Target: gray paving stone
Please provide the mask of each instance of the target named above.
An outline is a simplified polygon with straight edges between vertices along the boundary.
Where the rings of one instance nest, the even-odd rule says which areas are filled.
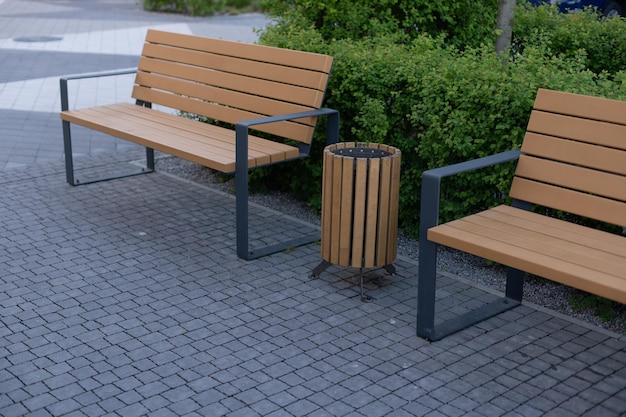
[[[0,145],[9,152],[0,154],[0,191],[11,198],[0,199],[0,384],[12,387],[0,400],[0,415],[63,415],[72,416],[194,415],[423,416],[515,416],[560,415],[618,416],[626,407],[626,338],[579,325],[525,305],[433,344],[415,337],[414,260],[398,259],[396,276],[379,278],[377,271],[366,274],[385,285],[367,285],[375,300],[364,305],[357,299],[355,271],[332,266],[316,281],[307,277],[319,260],[319,246],[312,245],[245,263],[234,256],[233,198],[161,173],[75,188],[65,185],[57,114],[0,109],[0,115],[11,123],[1,127]],[[41,9],[41,19],[30,15],[33,6],[71,7],[77,19],[64,20],[68,34],[163,24],[182,24],[199,34],[218,24],[225,32],[248,17],[193,19],[171,15],[149,14],[134,10],[130,0],[118,0],[123,10],[99,8],[97,14],[77,2],[62,5],[38,1],[20,3],[19,16],[37,22],[42,33],[51,31],[57,21]],[[115,68],[136,58],[121,54],[76,54],[2,49],[1,59],[20,56],[25,60],[0,82],[61,75],[70,69]],[[87,136],[75,161],[79,169],[96,166],[116,170],[141,157],[141,151],[84,131]],[[450,277],[442,277],[439,295],[450,316],[492,296]],[[255,206],[254,234],[265,240],[273,225],[284,226],[283,218]],[[5,17],[16,15],[17,0],[4,0],[0,31],[8,39],[21,29]],[[36,60],[50,65],[27,67]],[[26,146],[14,147],[14,137]],[[91,7],[104,7],[98,0]]]

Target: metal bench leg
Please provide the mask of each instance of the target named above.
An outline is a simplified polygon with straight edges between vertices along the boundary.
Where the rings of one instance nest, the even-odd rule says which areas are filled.
[[[420,238],[418,274],[417,321],[417,335],[431,341],[437,341],[448,335],[455,333],[489,318],[518,305],[521,300],[521,284],[524,276],[512,271],[507,280],[507,292],[506,297],[479,307],[466,313],[435,325],[436,287],[436,276],[437,244],[427,240],[428,229],[438,224],[440,185],[439,179],[432,176],[424,175],[422,183],[420,226]]]
[[[420,238],[418,278],[417,335],[426,339],[434,341],[461,330],[516,306],[520,304],[522,297],[523,273],[519,271],[510,271],[507,277],[507,289],[504,297],[449,320],[435,324],[436,280],[437,273],[436,268],[437,244],[428,240],[428,230],[438,225],[441,180],[445,177],[505,162],[516,160],[519,156],[519,151],[509,151],[495,155],[446,167],[425,171],[422,175],[422,183],[420,209]]]
[[[146,167],[142,168],[138,171],[133,171],[117,175],[85,180],[76,179],[74,173],[72,144],[71,139],[71,130],[70,123],[64,120],[62,121],[64,141],[64,152],[66,176],[66,180],[71,186],[83,185],[115,179],[149,173],[155,171],[155,161],[154,150],[150,148],[146,148]]]
[[[73,168],[73,157],[71,141],[70,123],[66,121],[62,121],[63,132],[64,140],[64,155],[65,159],[66,179],[67,182],[72,185],[75,185],[74,175]]]
[[[240,142],[241,141],[237,140],[236,175],[236,239],[237,253],[238,257],[247,260],[251,260],[251,255],[248,248],[248,211],[249,213],[248,191],[247,140],[245,141],[245,149],[241,149]],[[246,162],[244,164],[240,163],[241,158]],[[242,154],[240,157],[240,152],[245,154],[245,160]],[[247,139],[247,131],[246,138]]]
[[[523,271],[511,269],[507,278],[507,289],[505,297],[484,305],[466,313],[435,325],[436,283],[436,270],[437,244],[427,241],[420,242],[418,275],[417,335],[431,341],[436,341],[478,323],[512,308],[520,304],[522,295]]]
[[[310,235],[306,235],[271,245],[267,245],[262,247],[250,248],[249,243],[249,212],[248,189],[248,127],[237,123],[236,128],[236,248],[238,257],[246,260],[250,260],[274,253],[282,251],[286,249],[299,246],[319,240],[319,234]]]
[[[429,340],[435,340],[435,328],[434,324],[435,318],[436,276],[437,244],[420,238],[420,244],[418,260],[418,277],[417,300],[417,335]]]
[[[525,272],[520,270],[508,267],[507,270],[507,274],[506,287],[505,294],[506,298],[519,302],[523,301],[522,300],[523,294],[523,287]]]
[[[154,149],[146,147],[146,171],[151,172],[155,171],[155,160]]]

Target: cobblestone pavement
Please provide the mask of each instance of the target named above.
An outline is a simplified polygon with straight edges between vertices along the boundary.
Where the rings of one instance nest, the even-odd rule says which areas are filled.
[[[415,336],[416,260],[401,258],[394,263],[398,273],[390,277],[379,270],[365,272],[367,292],[374,300],[363,304],[358,295],[358,271],[332,266],[317,279],[310,279],[311,271],[320,261],[319,246],[313,244],[248,262],[235,256],[233,196],[161,172],[78,187],[65,184],[57,94],[58,77],[62,74],[133,66],[146,27],[155,27],[253,42],[252,26],[265,22],[259,15],[199,19],[141,12],[130,0],[88,1],[0,0],[0,295],[0,416],[27,416],[462,416],[622,416],[626,414],[626,338],[526,304],[433,344]],[[76,158],[77,169],[123,170],[142,155],[138,148],[84,131],[81,140],[87,143]],[[442,318],[495,296],[442,272],[438,294]],[[251,222],[259,231],[278,228],[292,234],[309,226],[264,207],[253,206]],[[18,37],[62,37],[62,41],[16,42]],[[80,85],[81,96],[96,90]],[[117,100],[115,94],[95,100]]]

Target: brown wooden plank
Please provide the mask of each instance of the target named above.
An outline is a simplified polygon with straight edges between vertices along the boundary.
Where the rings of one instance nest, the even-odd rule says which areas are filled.
[[[534,133],[567,138],[583,142],[611,147],[618,149],[626,150],[626,142],[623,137],[626,137],[626,125],[608,123],[576,117],[567,116],[534,110],[532,110],[527,130]]]
[[[504,222],[541,233],[548,231],[561,239],[569,242],[576,243],[620,256],[624,256],[624,237],[612,234],[599,230],[550,217],[529,211],[519,209],[505,205],[501,205],[489,210],[482,212],[481,215]]]
[[[265,115],[248,112],[238,109],[234,109],[205,102],[190,100],[180,96],[176,96],[149,89],[144,89],[141,94],[136,91],[142,87],[134,87],[133,97],[144,97],[141,99],[153,103],[158,103],[167,102],[169,107],[175,109],[219,120],[228,123],[235,124],[241,121],[265,117]],[[305,143],[310,143],[313,133],[313,127],[308,126],[294,122],[279,122],[254,126],[254,130],[260,131],[299,141]]]
[[[472,215],[462,219],[448,223],[450,231],[469,234],[496,242],[501,245],[500,253],[516,256],[517,251],[522,250],[531,251],[558,262],[565,262],[569,264],[576,265],[601,273],[625,279],[623,266],[626,259],[622,256],[614,255],[599,251],[589,251],[589,248],[581,247],[576,243],[566,243],[562,241],[555,245],[558,239],[552,239],[546,234],[529,232],[521,228],[516,228],[506,223],[490,221],[484,217]],[[471,239],[464,244],[460,244],[458,249],[465,251],[474,250],[470,248],[475,244]]]
[[[530,132],[527,132],[524,138],[521,149],[523,153],[574,164],[609,172],[626,175],[626,151],[555,137],[542,135]]]
[[[107,114],[111,116],[110,127],[112,123],[116,128],[128,131],[135,131],[140,132],[144,130],[152,132],[145,137],[157,141],[170,141],[172,145],[195,149],[199,151],[209,149],[231,158],[235,162],[235,140],[232,130],[221,128],[172,115],[160,113],[156,111],[131,105],[125,105],[121,114],[119,110],[121,106],[104,106],[85,111],[92,111],[97,112],[96,117]],[[248,160],[252,163],[252,167],[269,164],[275,161],[285,160],[285,153],[274,148],[274,142],[258,138],[252,138],[249,142]]]
[[[160,151],[189,160],[219,171],[225,172],[229,172],[232,168],[230,164],[230,157],[226,160],[216,154],[208,155],[200,155],[196,152],[192,153],[171,144],[161,144],[145,138],[143,135],[151,132],[143,132],[141,136],[137,136],[126,131],[120,131],[113,128],[109,128],[106,119],[101,118],[96,122],[92,122],[88,119],[80,117],[77,118],[75,113],[69,112],[64,114],[64,120],[95,130],[118,137],[122,139],[131,141],[140,145],[150,147],[156,150]]]
[[[368,177],[368,189],[366,206],[367,218],[366,223],[365,240],[364,267],[369,268],[376,266],[376,246],[377,242],[378,204],[380,181],[380,172],[381,166],[379,158],[372,158],[370,162]]]
[[[626,262],[626,238],[622,243],[623,254],[618,254],[608,252],[586,245],[585,239],[578,241],[568,241],[559,237],[559,231],[546,227],[542,230],[537,230],[518,224],[514,224],[508,221],[494,218],[484,213],[480,213],[459,220],[460,225],[455,226],[464,230],[492,237],[493,239],[517,246],[530,248],[553,257],[615,275],[624,274],[624,262]]]
[[[209,70],[217,71],[254,78],[260,80],[267,80],[321,91],[325,90],[329,73],[316,71],[306,68],[297,68],[256,61],[240,57],[219,55],[206,52],[154,44],[145,44],[139,64],[139,70],[153,71],[154,65],[161,65],[165,68],[164,64],[169,62],[175,76],[182,70],[189,68],[194,70],[196,74],[202,74]],[[189,79],[206,79],[205,74],[199,77],[195,76]],[[153,65],[145,66],[152,61]]]
[[[329,72],[332,67],[332,57],[325,55],[301,51],[222,40],[161,31],[148,29],[145,42],[170,45],[230,56],[239,56],[254,60],[295,67],[314,69],[321,72]]]
[[[451,222],[428,230],[428,239],[450,247],[459,249],[487,259],[568,285],[626,304],[626,282],[622,271],[621,275],[615,276],[590,268],[585,265],[574,264],[568,261],[552,257],[531,248],[515,246],[510,243],[466,231],[458,228]]]
[[[352,241],[351,266],[358,268],[363,267],[364,242],[365,234],[365,224],[367,189],[368,185],[367,176],[368,161],[363,158],[357,158],[354,162],[356,165],[356,170],[354,182],[354,205],[353,212]]]
[[[342,206],[342,188],[343,166],[343,162],[341,158],[333,157],[333,175],[332,198],[332,216],[331,225],[332,223],[331,238],[332,244],[331,257],[330,262],[336,265],[340,264],[340,247]]]
[[[235,164],[233,153],[218,146],[202,146],[199,141],[190,140],[184,136],[171,141],[172,135],[164,134],[158,125],[138,127],[135,121],[125,121],[121,112],[118,117],[114,114],[107,116],[102,114],[100,107],[84,110],[74,111],[63,116],[68,121],[124,139],[164,152],[187,159],[192,158],[192,161],[223,172],[233,172]],[[256,167],[256,162],[253,157],[249,157],[248,162],[249,168]]]
[[[136,83],[140,85],[146,85],[173,91],[177,84],[184,88],[186,83],[206,85],[244,93],[248,95],[264,97],[280,101],[297,104],[311,108],[319,108],[324,96],[324,91],[302,87],[285,83],[196,67],[188,66],[173,62],[152,60],[147,58],[141,58],[139,70],[136,75]],[[153,74],[152,78],[147,78],[145,74]],[[202,93],[198,90],[196,94],[202,97]],[[167,83],[174,84],[170,87]]]
[[[119,105],[105,106],[62,113],[62,119],[123,138],[127,136],[129,140],[136,141],[145,146],[166,146],[166,141],[171,146],[163,152],[174,154],[174,148],[179,147],[189,152],[193,151],[203,155],[201,164],[225,172],[233,172],[235,160],[234,131],[171,115],[125,103]],[[256,137],[250,137],[249,154],[249,168],[296,157],[299,153],[298,149]]]
[[[626,226],[626,203],[617,201],[579,192],[515,177],[510,192],[510,197],[545,206],[590,218],[621,226]]]
[[[321,239],[321,251],[322,259],[329,261],[331,260],[331,253],[330,253],[332,242],[332,233],[331,229],[332,223],[333,200],[334,195],[333,190],[333,179],[335,176],[333,170],[334,166],[333,161],[333,154],[326,148],[323,154],[323,171],[322,194],[322,199],[321,222],[322,226]]]
[[[381,266],[387,264],[386,260],[388,241],[389,236],[387,232],[389,225],[390,209],[391,187],[391,176],[392,178],[391,162],[390,158],[381,158],[379,199],[377,233],[378,243],[377,241],[376,260],[376,265]]]
[[[157,124],[164,127],[170,127],[166,130],[171,133],[174,138],[178,135],[188,132],[199,140],[203,142],[214,140],[221,141],[214,144],[216,146],[220,146],[231,151],[234,156],[235,144],[235,135],[233,130],[216,126],[208,123],[199,123],[195,120],[158,111],[126,103],[121,103],[113,106],[128,115],[132,115],[132,121],[139,122],[144,119],[148,125],[153,124]],[[257,152],[270,155],[272,163],[288,159],[296,158],[300,155],[298,148],[278,142],[257,137],[253,135],[249,135],[248,146],[250,151]],[[103,110],[113,107],[111,106],[105,106]]]
[[[401,164],[401,155],[400,150],[396,150],[393,157],[391,158],[392,166],[391,190],[390,201],[390,209],[389,230],[387,263],[391,263],[397,256],[398,223],[399,201],[400,184]]]
[[[350,260],[352,241],[352,212],[354,203],[353,198],[354,168],[352,158],[341,157],[337,157],[342,162],[341,193],[341,208],[339,245],[339,265],[346,266],[350,266]]]
[[[235,134],[233,130],[220,127],[206,123],[198,123],[194,120],[190,120],[176,116],[134,105],[122,103],[114,106],[125,106],[124,111],[138,118],[145,119],[151,122],[166,126],[170,126],[175,132],[186,131],[190,132],[195,135],[218,140],[224,142],[224,148],[230,150],[234,154]],[[273,163],[289,159],[294,159],[299,157],[299,149],[295,147],[274,141],[257,137],[249,134],[248,143],[249,150],[270,155],[272,164]]]
[[[578,117],[592,119],[619,124],[626,125],[626,102],[619,100],[609,99],[543,89],[539,89],[536,98],[534,105],[535,109]]]
[[[516,168],[515,175],[520,177],[575,190],[576,190],[626,202],[626,176],[617,175],[586,168],[580,166],[551,161],[526,155],[521,155]],[[623,163],[626,165],[626,157]]]
[[[297,104],[297,100],[290,102],[275,99],[256,95],[249,92],[242,92],[199,83],[178,78],[174,78],[153,73],[138,72],[136,82],[142,86],[170,92],[176,95],[180,95],[211,103],[216,103],[257,113],[270,116],[300,112],[320,107],[314,106]],[[311,118],[305,124],[314,126],[315,119]],[[309,103],[315,100],[308,99]]]

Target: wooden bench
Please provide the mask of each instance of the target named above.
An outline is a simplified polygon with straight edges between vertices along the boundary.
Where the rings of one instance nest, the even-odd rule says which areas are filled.
[[[423,175],[421,203],[417,330],[419,336],[435,341],[517,305],[522,301],[524,271],[622,303],[626,303],[626,237],[528,211],[535,205],[545,207],[619,226],[626,227],[626,102],[540,89],[538,93],[521,149],[458,164],[426,171]],[[435,301],[437,245],[444,245],[508,266],[505,298],[435,326]],[[512,160],[518,160],[510,192],[513,206],[503,205],[438,226],[439,194],[441,178]]]
[[[66,173],[68,184],[76,185],[122,177],[130,174],[84,181],[74,178],[70,124],[76,124],[145,146],[147,155],[146,168],[131,175],[154,171],[154,150],[161,151],[225,173],[236,173],[236,209],[237,253],[240,258],[250,259],[317,240],[319,235],[305,236],[275,245],[252,249],[248,246],[248,169],[302,158],[309,155],[318,116],[328,117],[326,140],[329,144],[339,141],[339,114],[336,110],[321,108],[333,60],[330,56],[305,52],[159,31],[149,29],[137,69],[65,77],[60,80]],[[136,103],[122,103],[79,109],[70,109],[68,95],[68,80],[118,75],[136,73],[132,96]],[[185,113],[196,115],[218,123],[212,124],[181,116]],[[249,135],[249,128],[269,135]],[[157,104],[162,110],[151,107]]]

